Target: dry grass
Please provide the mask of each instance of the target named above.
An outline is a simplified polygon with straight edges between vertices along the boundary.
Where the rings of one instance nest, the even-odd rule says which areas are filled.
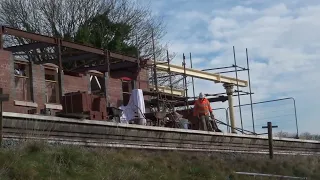
[[[65,146],[50,146],[43,143],[26,143],[25,145],[13,148],[8,148],[0,150],[0,180],[10,180],[14,179],[19,180],[52,179],[56,180],[77,179],[88,179],[123,180],[166,179],[170,180],[179,179],[211,179],[224,180],[235,171],[241,171],[278,174],[284,175],[309,177],[312,179],[320,179],[320,158],[316,157],[299,157],[285,156],[277,157],[272,161],[268,159],[268,156],[257,156],[233,154],[205,153],[144,151],[117,149],[92,149],[79,147]],[[251,179],[248,177],[238,177],[234,176],[233,179]]]
[[[320,135],[316,134],[312,134],[307,132],[303,133],[302,132],[299,136],[299,139],[312,140],[320,141]],[[290,138],[295,138],[296,136],[296,134],[284,132],[279,132],[274,134],[275,137]]]

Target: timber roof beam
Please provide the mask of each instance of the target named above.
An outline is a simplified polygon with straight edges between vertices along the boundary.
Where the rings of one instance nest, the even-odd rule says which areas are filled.
[[[235,78],[224,76],[223,76],[219,74],[215,74],[198,70],[193,69],[189,68],[185,68],[186,70],[186,75],[192,77],[207,80],[212,81],[216,83],[226,83],[230,84],[237,85],[237,79]],[[168,71],[169,67],[170,67],[170,71],[175,73],[184,74],[184,70],[183,66],[179,66],[170,64],[170,66],[168,66],[169,65],[162,62],[160,62],[156,64],[156,68],[161,71]],[[246,87],[248,86],[248,82],[247,81],[238,79],[238,83],[239,87]]]

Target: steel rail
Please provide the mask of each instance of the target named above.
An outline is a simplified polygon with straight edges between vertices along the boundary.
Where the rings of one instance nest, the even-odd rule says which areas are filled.
[[[215,151],[234,151],[261,152],[268,153],[268,138],[250,135],[227,134],[205,131],[190,130],[133,125],[127,125],[111,123],[101,121],[85,120],[79,120],[55,117],[12,113],[4,112],[4,124],[3,128],[4,136],[8,141],[13,140],[19,140],[28,139],[60,142],[63,144],[78,144],[82,146],[113,147],[119,145],[127,147],[137,147],[153,149],[173,149],[181,151],[185,150],[196,151],[204,151],[208,152]],[[279,153],[296,154],[320,154],[320,142],[316,141],[274,138],[274,150],[275,154]]]
[[[159,138],[155,139],[146,137],[142,141],[137,139],[140,137],[118,137],[114,135],[108,135],[108,138],[104,138],[100,135],[95,135],[90,134],[90,135],[75,133],[50,132],[44,133],[43,131],[38,132],[34,131],[32,136],[28,135],[32,133],[26,131],[22,133],[20,128],[15,131],[10,132],[7,130],[5,134],[7,136],[11,136],[25,138],[23,137],[43,138],[47,139],[56,138],[63,139],[61,140],[68,139],[89,142],[89,141],[103,143],[106,141],[110,143],[119,143],[124,140],[128,144],[142,145],[158,143],[162,142],[161,144],[162,146],[166,145],[168,147],[180,143],[180,146],[184,145],[185,146],[197,146],[200,148],[204,148],[210,142],[201,141],[203,142],[194,141],[190,140],[186,140],[183,142],[179,142],[179,139],[171,139]],[[250,151],[263,150],[268,151],[268,145],[252,145],[249,147],[244,146],[244,144],[231,142],[225,145],[223,142],[216,142],[209,147],[214,147],[221,150],[228,149],[233,149]],[[293,149],[285,146],[279,146],[275,148],[275,150],[284,151],[289,151]],[[302,152],[306,150],[303,148],[295,148],[295,152]]]
[[[151,146],[146,144],[142,145],[129,144],[117,143],[104,143],[92,141],[82,141],[71,139],[48,138],[32,137],[26,137],[4,135],[4,141],[13,142],[29,141],[45,141],[50,144],[67,145],[83,146],[87,147],[98,148],[117,148],[134,149],[153,150],[178,151],[201,152],[205,152],[228,153],[252,154],[268,155],[269,152],[264,150],[259,150],[251,151],[241,150],[219,149],[212,149],[190,148],[169,147],[161,146]],[[320,153],[311,153],[308,151],[297,152],[293,151],[277,151],[273,154],[278,155],[283,155],[298,156],[296,155],[305,156],[320,156]]]
[[[207,141],[200,142],[189,140],[182,142],[178,139],[160,138],[147,138],[142,139],[138,137],[127,136],[117,137],[114,135],[106,134],[102,136],[102,135],[91,133],[86,134],[78,132],[59,132],[58,130],[52,129],[47,131],[43,130],[38,130],[30,128],[30,131],[17,128],[11,128],[4,127],[4,137],[8,139],[23,139],[44,140],[49,142],[53,140],[57,142],[62,142],[62,144],[70,144],[72,142],[71,144],[78,144],[84,146],[91,146],[112,147],[118,144],[123,144],[126,146],[141,147],[145,148],[169,150],[172,149],[181,150],[185,150],[192,149],[192,151],[197,151],[200,149],[203,151],[209,152],[213,150],[213,149],[218,152],[230,151],[231,152],[261,152],[268,153],[268,146],[261,144],[247,146],[246,144],[242,143],[231,142],[227,143],[221,142],[211,143],[210,147]],[[279,153],[292,154],[307,154],[307,152],[310,154],[317,154],[319,149],[305,148],[301,148],[297,147],[295,148],[283,146],[275,147],[275,154]],[[181,143],[178,145],[181,147],[174,147],[177,143]],[[162,145],[155,146],[158,142]],[[188,147],[194,147],[192,148],[186,148]]]

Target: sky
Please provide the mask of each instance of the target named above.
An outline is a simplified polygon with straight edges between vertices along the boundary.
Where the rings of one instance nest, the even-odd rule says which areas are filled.
[[[320,123],[318,116],[320,101],[317,90],[320,89],[319,79],[320,71],[316,68],[320,66],[320,1],[316,0],[220,0],[138,0],[142,3],[149,4],[154,15],[162,18],[166,24],[166,34],[161,43],[167,43],[169,52],[177,54],[173,62],[181,65],[182,53],[188,54],[192,52],[193,68],[198,69],[213,68],[234,65],[233,52],[233,46],[235,46],[237,65],[246,68],[246,56],[245,49],[248,48],[253,102],[264,101],[287,97],[293,97],[296,101],[297,114],[299,133],[307,132],[320,134]],[[266,132],[260,127],[270,121],[279,126],[278,131],[296,132],[293,103],[291,99],[283,101],[254,106],[253,112],[257,131]],[[221,84],[195,79],[196,95],[200,92],[207,93],[218,93],[225,92]],[[250,106],[245,106],[242,110],[243,123],[246,129],[252,130],[252,123]],[[211,105],[215,108],[227,108],[227,103],[216,102]],[[248,75],[246,71],[238,73],[239,79],[248,80]],[[241,96],[241,105],[251,102],[249,96]],[[241,126],[238,107],[235,112],[237,126]],[[224,110],[215,111],[219,118],[225,119]],[[235,73],[225,74],[226,76],[235,77]],[[233,104],[238,105],[238,100],[235,96]],[[239,88],[248,92],[249,88]],[[192,93],[190,86],[189,94]]]

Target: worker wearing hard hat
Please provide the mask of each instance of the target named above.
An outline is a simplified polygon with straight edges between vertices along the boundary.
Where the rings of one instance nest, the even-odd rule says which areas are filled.
[[[211,124],[209,121],[209,113],[210,115],[212,120],[214,120],[214,117],[212,109],[210,105],[210,102],[206,99],[202,93],[199,94],[199,99],[195,101],[193,115],[198,117],[198,118],[200,121],[199,125],[201,130],[208,130],[212,131],[213,129]]]

